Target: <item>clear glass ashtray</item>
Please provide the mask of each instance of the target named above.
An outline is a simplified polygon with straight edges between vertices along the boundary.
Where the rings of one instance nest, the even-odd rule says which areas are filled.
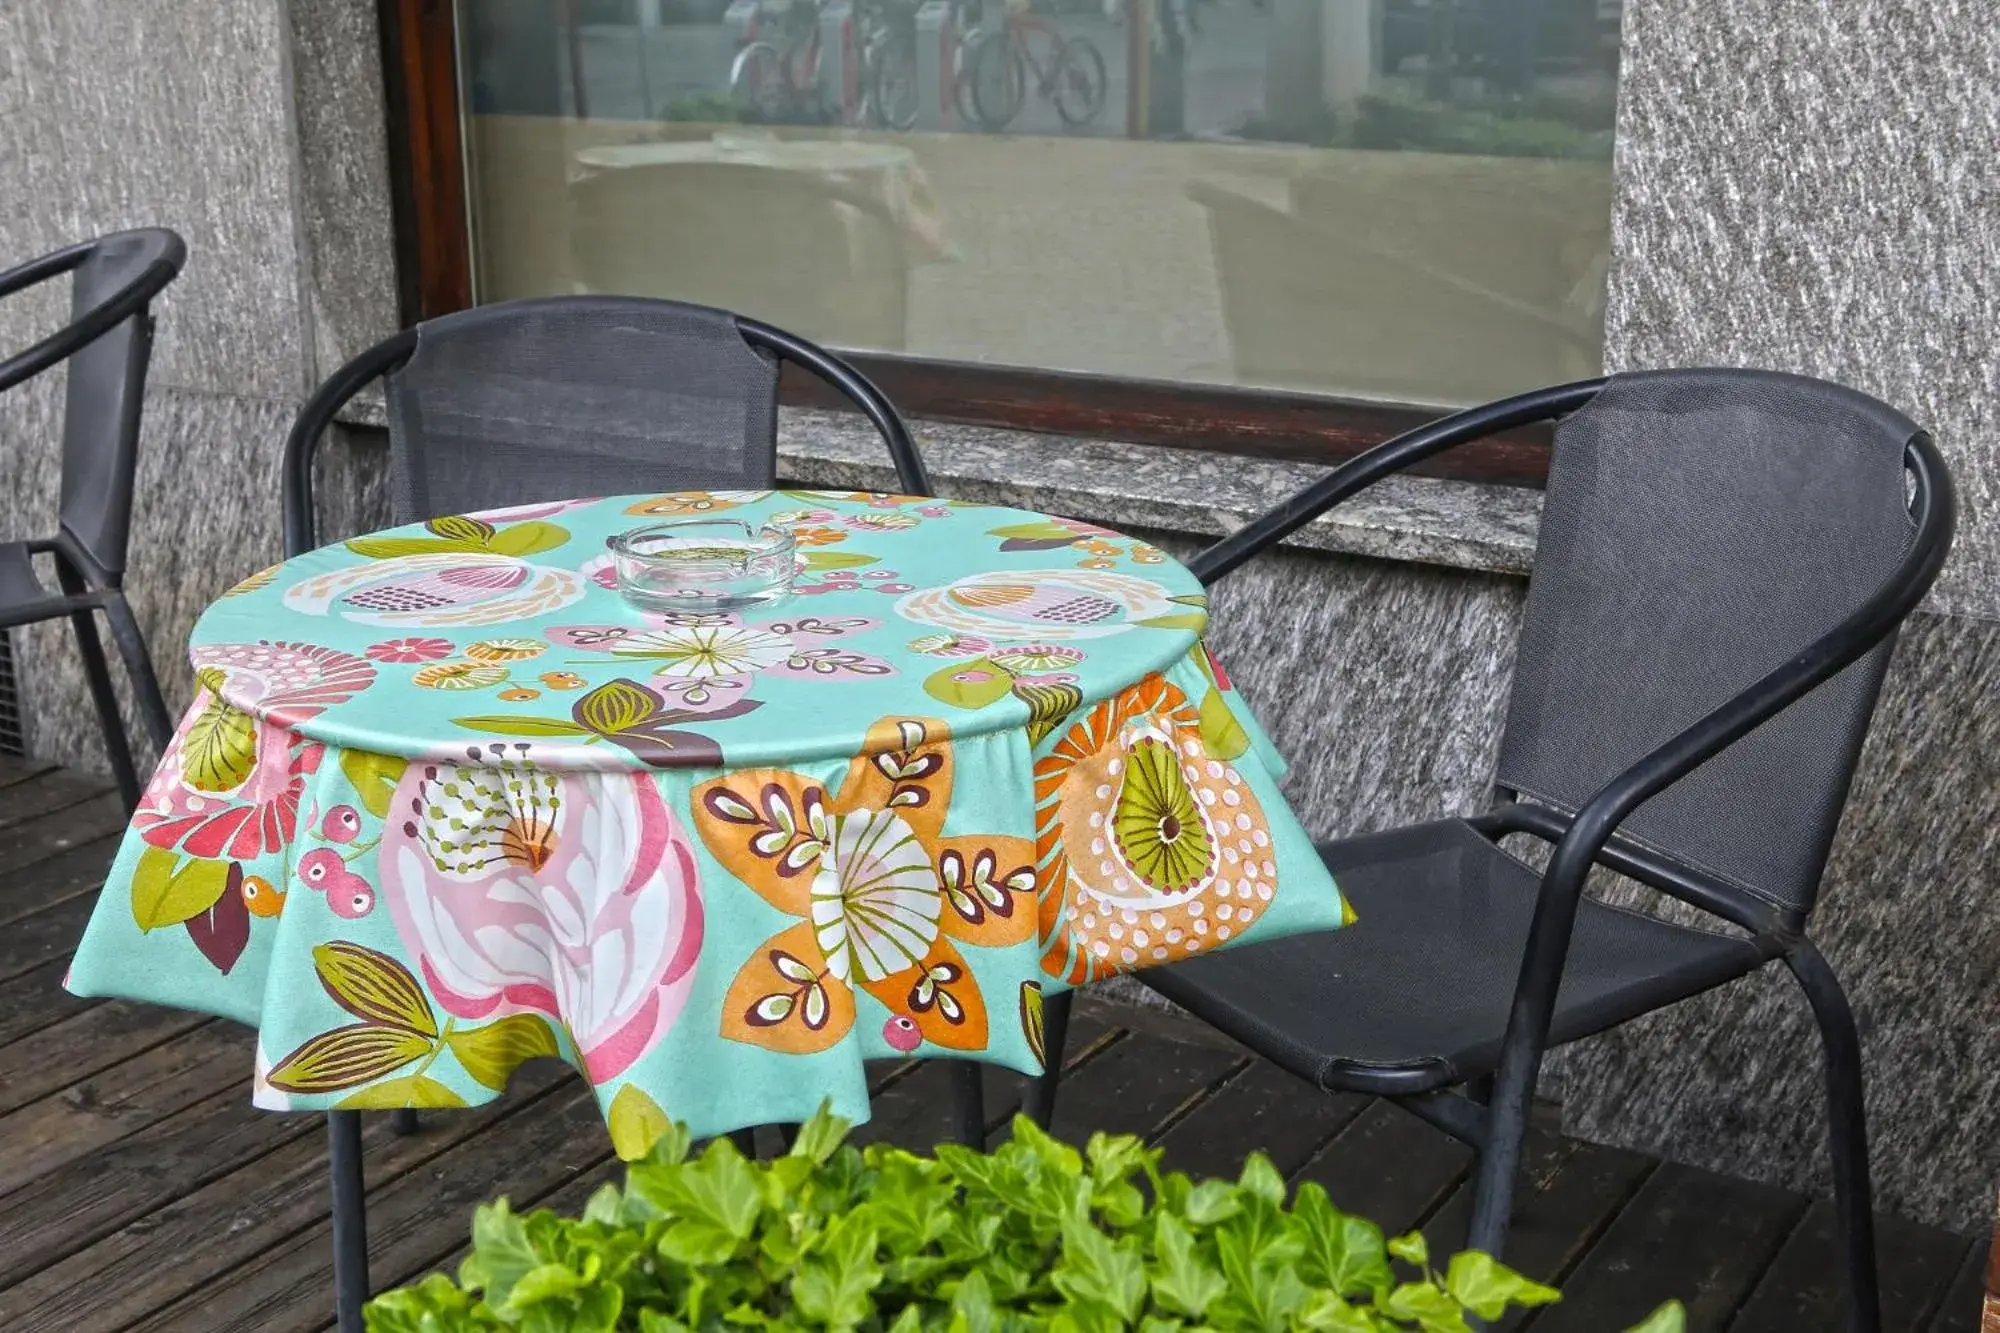
[[[791,595],[796,574],[795,542],[789,529],[773,526],[754,528],[739,521],[702,519],[665,522],[633,529],[606,539],[613,557],[620,591],[627,600],[644,609],[713,613],[777,601]]]

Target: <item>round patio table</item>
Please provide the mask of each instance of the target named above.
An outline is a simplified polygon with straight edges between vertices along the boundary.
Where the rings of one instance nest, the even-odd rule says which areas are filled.
[[[332,545],[245,579],[202,616],[189,647],[200,688],[140,803],[71,969],[71,991],[160,1002],[235,1018],[258,1029],[254,1101],[274,1110],[462,1106],[492,1100],[527,1059],[558,1056],[592,1082],[621,1152],[639,1153],[669,1118],[703,1135],[808,1117],[825,1099],[850,1119],[867,1116],[864,1059],[915,1055],[975,1058],[1038,1072],[1044,992],[1249,941],[1345,924],[1340,895],[1275,786],[1282,765],[1201,643],[1206,599],[1188,571],[1147,543],[1083,523],[979,504],[849,492],[696,492],[567,502],[446,518]],[[785,601],[726,616],[640,612],[617,593],[604,538],[669,516],[718,516],[790,526],[800,550],[797,592]]]

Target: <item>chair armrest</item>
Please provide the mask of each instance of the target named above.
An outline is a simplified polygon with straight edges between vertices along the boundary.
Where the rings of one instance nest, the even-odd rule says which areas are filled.
[[[0,392],[5,392],[64,361],[135,316],[143,316],[151,301],[178,275],[178,262],[155,261],[112,297],[38,343],[0,363]],[[39,258],[0,276],[0,299],[76,268],[89,258],[96,243],[88,242]]]
[[[1195,555],[1187,566],[1205,587],[1351,496],[1379,481],[1453,447],[1525,425],[1556,418],[1585,406],[1607,382],[1599,378],[1534,391],[1456,413],[1399,435],[1334,468],[1326,476]]]

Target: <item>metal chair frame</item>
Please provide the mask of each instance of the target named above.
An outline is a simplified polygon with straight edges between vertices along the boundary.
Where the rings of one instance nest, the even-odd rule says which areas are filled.
[[[123,590],[124,552],[130,525],[130,470],[135,466],[154,325],[151,304],[178,275],[187,257],[183,240],[165,229],[143,229],[74,244],[0,274],[0,300],[84,267],[114,241],[136,239],[144,246],[143,261],[122,285],[94,300],[79,288],[72,303],[72,319],[60,330],[0,363],[0,394],[74,358],[123,326],[131,326],[126,355],[116,369],[124,382],[111,439],[80,439],[66,419],[63,446],[66,457],[76,450],[109,450],[116,470],[125,470],[123,514],[113,514],[109,550],[98,551],[71,527],[68,510],[77,502],[117,505],[117,495],[63,496],[64,516],[55,535],[22,542],[28,555],[50,555],[60,591],[28,603],[0,607],[0,631],[63,617],[71,622],[116,784],[128,811],[136,808],[142,788],[94,615],[103,612],[132,688],[139,715],[157,749],[164,749],[174,730],[142,633]]]

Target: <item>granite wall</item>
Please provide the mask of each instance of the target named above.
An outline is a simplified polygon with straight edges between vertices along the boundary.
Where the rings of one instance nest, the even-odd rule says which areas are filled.
[[[2000,139],[2000,37],[1989,0],[1641,0],[1626,4],[1607,356],[1612,369],[1679,364],[1742,364],[1798,371],[1843,381],[1895,403],[1932,429],[1953,466],[1963,505],[1956,549],[1925,614],[1912,623],[1895,661],[1831,864],[1815,931],[1860,1008],[1883,1202],[1913,1215],[1975,1231],[1988,1224],[2000,1139],[2000,918],[1987,909],[1996,877],[2000,656],[2000,341],[2000,188],[1992,148]],[[1588,1045],[1565,1061],[1565,1116],[1571,1130],[1731,1171],[1797,1184],[1823,1184],[1818,1048],[1795,985],[1776,972]]]
[[[131,553],[130,591],[173,705],[187,699],[191,682],[180,647],[196,613],[238,574],[273,560],[279,551],[277,469],[280,446],[300,403],[327,370],[395,327],[395,291],[380,59],[373,0],[207,0],[68,0],[0,6],[0,252],[11,263],[93,235],[140,224],[172,227],[189,242],[185,272],[159,305]],[[60,444],[60,379],[54,375],[0,399],[0,532],[15,534],[53,531]],[[34,750],[52,757],[102,766],[101,749],[66,627],[47,626],[15,636]],[[60,323],[68,293],[57,283],[32,297],[0,303],[0,347],[20,348]],[[367,507],[369,489],[348,485],[336,504]],[[341,470],[341,440],[328,464]]]

